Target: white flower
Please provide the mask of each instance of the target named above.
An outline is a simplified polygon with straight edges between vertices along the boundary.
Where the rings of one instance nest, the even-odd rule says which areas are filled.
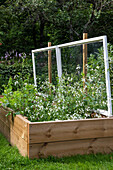
[[[17,77],[18,77],[20,76],[16,75],[15,74],[14,79]]]
[[[15,85],[19,84],[18,80],[17,82],[16,80]]]
[[[29,108],[27,107],[26,106],[25,111],[28,111]]]
[[[95,68],[99,69],[101,67],[98,66]]]
[[[82,81],[85,82],[85,80],[86,79],[82,78]]]
[[[76,68],[77,70],[81,68],[78,64]]]
[[[36,99],[38,99],[38,96],[36,96]]]
[[[44,107],[43,106],[39,106],[39,109],[43,109]]]

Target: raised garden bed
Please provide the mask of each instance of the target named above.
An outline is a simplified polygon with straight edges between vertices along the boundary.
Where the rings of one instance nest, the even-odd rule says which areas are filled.
[[[17,146],[21,155],[26,156],[30,158],[36,158],[52,156],[56,156],[58,157],[74,155],[78,154],[103,153],[108,153],[113,152],[113,118],[99,118],[79,120],[61,121],[39,122],[31,122],[29,121],[24,117],[20,115],[16,115],[14,119],[10,116],[6,117],[6,115],[9,111],[4,109],[3,107],[0,107],[0,132],[4,134],[4,135],[13,146]]]

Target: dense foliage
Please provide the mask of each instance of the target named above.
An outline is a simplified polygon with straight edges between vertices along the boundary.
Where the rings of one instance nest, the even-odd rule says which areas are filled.
[[[4,83],[6,86],[8,83],[9,78],[12,77],[13,81],[14,84],[19,78],[22,82],[25,78],[26,80],[26,76],[29,75],[30,81],[32,84],[33,82],[33,68],[32,64],[31,55],[27,55],[27,57],[25,53],[19,53],[12,51],[14,52],[7,53],[9,52],[5,53],[5,56],[1,58],[0,67],[0,93],[1,95],[4,89],[3,87]],[[14,86],[13,85],[13,90],[16,90]]]
[[[99,36],[105,34],[108,36],[108,40],[113,44],[113,19],[112,21],[113,15],[112,11],[113,7],[113,1],[111,0],[104,1],[90,0],[84,1],[86,0],[71,0],[69,1],[59,0],[13,0],[15,1],[9,0],[1,0],[0,3],[0,41],[2,42],[2,46],[0,46],[0,55],[3,56],[6,51],[16,50],[19,52],[25,52],[28,54],[32,49],[47,46],[47,41],[51,41],[53,44],[57,44],[82,39],[83,32],[88,32],[88,36],[91,37]]]
[[[105,76],[104,67],[103,50],[99,49],[96,58],[95,55],[91,55],[88,60],[87,69],[87,79],[85,88],[83,88],[83,76],[82,72],[79,76],[79,80],[77,74],[73,73],[62,76],[62,79],[58,82],[56,86],[45,81],[44,82],[40,81],[40,85],[38,89],[33,85],[29,83],[29,79],[25,79],[22,83],[19,79],[14,83],[11,77],[8,84],[5,89],[3,94],[5,98],[1,99],[4,107],[9,107],[13,109],[15,113],[13,114],[21,114],[27,116],[29,120],[34,121],[42,121],[57,120],[78,119],[91,117],[91,113],[98,109],[107,109],[107,98],[106,93]],[[112,54],[112,46],[108,46],[111,51],[109,51],[109,58],[111,61],[113,57]],[[13,90],[15,85],[16,91]],[[76,67],[79,69],[79,66]]]

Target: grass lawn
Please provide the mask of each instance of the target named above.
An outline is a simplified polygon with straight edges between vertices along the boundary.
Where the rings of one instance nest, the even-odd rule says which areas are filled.
[[[80,155],[69,157],[62,158],[58,158],[50,157],[46,159],[38,159],[30,160],[26,157],[22,157],[19,153],[17,148],[15,147],[10,146],[10,145],[4,137],[0,133],[0,170],[24,170],[47,170],[93,170],[91,169],[98,170],[113,170],[113,154],[104,155],[100,154],[92,155],[88,155],[80,156]]]

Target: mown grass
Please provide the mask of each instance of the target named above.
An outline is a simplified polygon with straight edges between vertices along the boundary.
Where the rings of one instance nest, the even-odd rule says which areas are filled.
[[[16,147],[12,147],[3,136],[3,135],[0,134],[0,170],[93,170],[91,169],[98,170],[113,170],[113,152],[112,154],[104,155],[100,154],[92,155],[80,155],[69,157],[62,158],[58,158],[50,157],[46,159],[39,159],[29,160],[26,156],[25,158],[20,155],[17,148]]]

